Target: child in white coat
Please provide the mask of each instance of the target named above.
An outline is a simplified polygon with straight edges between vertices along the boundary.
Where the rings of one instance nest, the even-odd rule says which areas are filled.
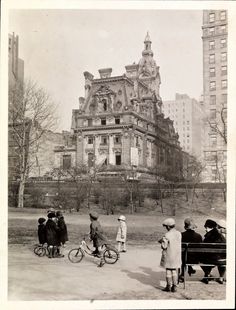
[[[116,240],[118,244],[118,252],[126,252],[126,241],[127,229],[126,220],[125,216],[122,215],[118,217],[119,225],[117,233]],[[120,249],[124,248],[123,249],[123,250]]]
[[[166,280],[167,284],[163,291],[170,292],[176,292],[177,290],[178,274],[178,270],[181,266],[181,233],[175,229],[175,220],[172,218],[168,218],[162,222],[167,231],[163,237],[158,242],[161,243],[161,247],[163,251],[160,265],[166,269]]]

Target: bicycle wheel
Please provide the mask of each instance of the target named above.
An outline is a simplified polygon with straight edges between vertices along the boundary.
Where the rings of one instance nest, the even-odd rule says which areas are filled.
[[[119,253],[116,250],[112,249],[106,249],[103,254],[104,261],[108,264],[113,264],[117,262],[115,261],[117,261],[119,257]]]
[[[37,246],[36,248],[35,246],[34,252],[37,256],[42,257],[46,255],[46,249],[45,248],[41,246]]]
[[[69,251],[68,255],[68,259],[73,263],[79,263],[83,258],[84,254],[80,248],[76,248],[78,249],[73,249]]]

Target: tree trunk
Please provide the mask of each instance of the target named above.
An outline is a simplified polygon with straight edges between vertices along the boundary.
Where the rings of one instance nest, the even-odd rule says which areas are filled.
[[[185,185],[185,191],[186,197],[186,201],[187,203],[189,199],[188,194],[188,188],[186,182]]]
[[[24,198],[25,182],[25,177],[26,176],[22,175],[20,180],[18,194],[18,202],[17,207],[19,208],[23,208],[24,206]]]

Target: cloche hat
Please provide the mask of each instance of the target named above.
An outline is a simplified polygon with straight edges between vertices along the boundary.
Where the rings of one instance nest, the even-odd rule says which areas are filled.
[[[99,216],[97,212],[95,211],[93,211],[89,213],[90,217],[95,220],[98,219]]]
[[[211,228],[215,228],[217,225],[218,224],[214,221],[210,219],[207,219],[204,226],[206,229],[206,227]]]
[[[38,223],[41,224],[45,222],[46,220],[46,219],[41,217],[41,218],[38,219]]]
[[[120,215],[118,219],[118,220],[125,221],[126,221],[126,217],[122,215]]]
[[[218,220],[217,222],[217,225],[221,228],[226,228],[226,221],[221,219],[222,220]]]
[[[165,226],[174,226],[175,224],[175,220],[172,218],[168,218],[164,220],[162,225]]]

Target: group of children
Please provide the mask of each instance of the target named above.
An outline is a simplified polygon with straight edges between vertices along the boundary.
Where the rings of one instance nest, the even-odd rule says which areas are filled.
[[[48,258],[57,258],[64,257],[63,253],[62,252],[66,242],[68,239],[67,226],[61,211],[55,211],[52,207],[47,213],[47,221],[46,219],[42,217],[38,219],[38,235],[39,243],[42,245],[46,243],[47,243],[48,247]]]
[[[45,218],[38,218],[38,233],[39,243],[42,244],[47,243],[49,252],[48,256],[49,258],[58,257],[63,257],[65,256],[61,253],[66,241],[68,241],[67,227],[65,223],[64,218],[61,211],[56,211],[51,208],[48,212],[47,216],[48,218],[47,223]],[[104,244],[109,244],[108,240],[104,234],[101,226],[98,220],[99,216],[97,212],[93,211],[89,215],[91,223],[90,226],[90,239],[93,243],[94,249],[93,254],[99,256],[101,259],[98,267],[102,267],[105,263],[103,258],[102,251]],[[116,237],[118,252],[126,252],[126,240],[127,232],[126,217],[122,214],[118,219],[119,224],[118,226],[117,237]]]
[[[160,265],[166,269],[166,286],[162,291],[171,292],[176,292],[178,281],[183,281],[183,276],[185,265],[184,258],[182,257],[181,242],[191,242],[198,243],[202,242],[209,243],[226,243],[226,224],[223,220],[216,222],[210,219],[207,219],[204,226],[206,231],[204,238],[199,234],[194,231],[197,227],[192,218],[185,218],[184,224],[185,232],[179,232],[175,227],[175,220],[172,218],[168,218],[164,220],[163,225],[167,231],[159,241],[162,249],[162,253]],[[220,259],[226,259],[221,255],[210,253],[198,257],[194,256],[194,257],[188,256],[188,263],[197,263],[201,262],[205,264],[209,264]],[[213,267],[209,266],[203,266],[201,267],[204,272],[204,277],[201,281],[207,285],[212,278],[211,271]],[[218,266],[219,276],[218,283],[223,284],[224,280],[224,275],[226,270],[224,266]],[[189,275],[193,274],[197,271],[190,266],[188,270]],[[181,268],[181,273],[178,278],[178,272]]]

